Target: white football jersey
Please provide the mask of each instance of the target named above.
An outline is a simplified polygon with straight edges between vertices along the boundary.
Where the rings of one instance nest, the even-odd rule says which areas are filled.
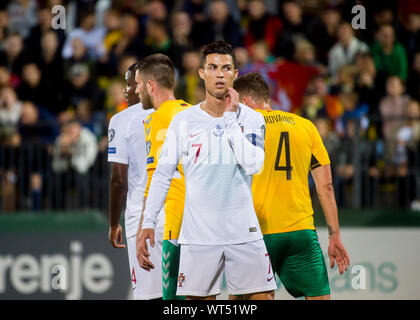
[[[181,230],[178,242],[182,244],[218,245],[244,243],[263,238],[254,208],[251,190],[252,175],[257,173],[262,168],[264,160],[264,143],[265,123],[262,115],[246,106],[240,104],[237,112],[225,112],[221,118],[212,117],[198,104],[176,115],[170,124],[156,170],[153,176],[146,205],[143,228],[154,228],[158,214],[162,206],[178,161],[181,160],[185,177],[186,189],[184,212]]]
[[[154,109],[144,110],[140,102],[114,115],[110,121],[108,131],[108,162],[114,162],[128,165],[128,188],[125,212],[125,225],[127,238],[136,235],[143,206],[143,202],[147,179],[146,162],[147,157],[144,126],[143,122]],[[163,225],[163,220],[159,215],[158,219],[159,225]]]

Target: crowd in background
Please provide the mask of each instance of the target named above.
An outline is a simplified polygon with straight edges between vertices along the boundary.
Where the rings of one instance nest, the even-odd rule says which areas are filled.
[[[420,2],[413,0],[388,1],[306,0],[173,0],[14,0],[0,3],[0,149],[0,173],[3,210],[14,210],[17,200],[14,196],[18,170],[11,160],[17,148],[39,146],[45,152],[27,170],[25,186],[32,208],[42,208],[41,189],[46,178],[40,167],[42,159],[52,158],[48,164],[56,175],[70,170],[81,177],[87,174],[101,153],[106,155],[108,122],[111,116],[127,107],[123,92],[125,73],[128,67],[143,57],[156,52],[167,54],[173,60],[177,74],[176,96],[194,104],[204,99],[205,89],[197,71],[200,66],[200,48],[211,41],[223,39],[231,43],[235,51],[240,74],[256,71],[261,73],[270,86],[273,108],[297,113],[313,121],[321,134],[332,161],[339,206],[345,205],[344,194],[354,178],[357,164],[362,165],[367,181],[376,181],[384,187],[399,189],[396,205],[409,206],[419,199],[420,91]],[[355,15],[351,9],[359,3],[366,8],[366,29],[355,29],[352,25]],[[62,5],[66,8],[65,29],[52,28],[53,5]]]

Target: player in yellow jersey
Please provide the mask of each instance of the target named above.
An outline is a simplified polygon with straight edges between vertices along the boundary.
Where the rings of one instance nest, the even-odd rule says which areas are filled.
[[[167,130],[172,119],[177,114],[191,105],[182,100],[176,100],[174,95],[175,73],[173,64],[169,57],[162,54],[154,54],[144,58],[137,64],[135,79],[137,86],[136,91],[139,95],[142,103],[146,107],[152,106],[156,111],[149,116],[145,121],[146,146],[147,150],[147,171],[148,179],[144,197],[147,197],[153,173],[155,171]],[[179,165],[171,184],[165,203],[165,220],[163,236],[162,261],[162,271],[163,299],[183,299],[175,296],[177,283],[179,260],[179,249],[177,240],[182,220],[185,194],[185,181],[181,165]],[[139,239],[141,231],[142,219],[137,234],[137,250],[139,247]],[[154,238],[150,243],[154,247]]]
[[[350,263],[349,257],[341,241],[337,209],[333,189],[329,157],[316,127],[308,120],[291,113],[270,109],[269,87],[258,73],[250,73],[238,78],[233,85],[240,95],[241,102],[263,114],[266,123],[265,146],[266,154],[263,171],[253,177],[252,189],[255,208],[273,268],[289,293],[295,297],[305,296],[306,299],[330,299],[330,290],[327,271],[313,221],[313,211],[308,184],[308,175],[310,171],[315,182],[318,195],[328,225],[329,239],[328,254],[331,268],[337,263],[341,275]]]

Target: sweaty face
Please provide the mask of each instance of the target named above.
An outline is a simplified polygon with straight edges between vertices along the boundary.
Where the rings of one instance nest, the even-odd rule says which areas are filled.
[[[140,102],[140,98],[137,96],[135,91],[136,89],[136,83],[134,78],[134,74],[130,71],[127,71],[125,75],[126,85],[126,86],[123,91],[127,102],[129,106],[136,104]]]
[[[153,105],[152,100],[147,90],[146,85],[146,81],[143,80],[139,72],[137,71],[136,70],[135,77],[136,87],[135,91],[136,95],[140,98],[140,100],[143,105],[143,109],[147,110],[148,109],[152,109]]]
[[[209,54],[206,58],[203,68],[200,68],[199,71],[200,77],[204,80],[205,84],[206,90],[209,94],[218,99],[224,99],[227,93],[228,88],[233,86],[233,83],[236,78],[238,74],[238,70],[234,68],[232,56],[228,54]]]

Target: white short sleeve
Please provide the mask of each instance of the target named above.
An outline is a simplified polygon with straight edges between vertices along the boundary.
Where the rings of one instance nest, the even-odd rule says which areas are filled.
[[[126,136],[126,126],[122,123],[121,118],[117,114],[111,118],[108,129],[108,162],[113,162],[125,164],[128,164],[129,153],[128,152],[128,142]]]

